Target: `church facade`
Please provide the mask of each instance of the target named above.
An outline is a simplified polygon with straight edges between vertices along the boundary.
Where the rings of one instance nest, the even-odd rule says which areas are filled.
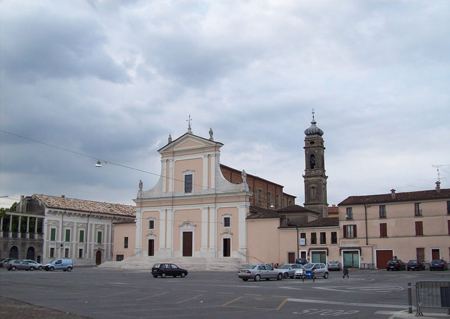
[[[250,192],[246,180],[246,172],[242,172],[241,183],[230,183],[222,176],[220,164],[220,149],[224,144],[214,141],[211,131],[209,140],[193,134],[190,126],[188,132],[177,139],[172,141],[169,136],[169,143],[158,151],[161,155],[161,171],[160,178],[156,185],[150,190],[143,190],[142,182],[135,201],[136,205],[136,234],[135,245],[133,254],[138,256],[173,257],[194,257],[210,259],[228,257],[246,259],[248,246],[247,239],[246,217],[249,213],[250,199]]]

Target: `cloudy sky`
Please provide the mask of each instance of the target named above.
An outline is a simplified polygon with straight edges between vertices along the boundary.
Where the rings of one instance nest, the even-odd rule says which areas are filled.
[[[213,128],[215,140],[222,142],[221,163],[284,185],[285,192],[297,196],[297,205],[304,203],[304,130],[310,126],[312,108],[318,125],[324,132],[329,204],[337,204],[348,196],[387,193],[393,188],[398,192],[434,189],[438,174],[435,165],[440,165],[442,188],[450,188],[450,1],[320,1],[315,0],[181,1],[88,1],[0,0],[1,71],[0,78],[0,197],[0,207],[8,207],[22,195],[42,194],[128,204],[136,197],[140,179],[148,190],[157,182],[160,166],[158,149],[165,145],[169,134],[175,139],[187,131],[187,120],[190,114],[193,133],[209,139],[208,129]],[[97,159],[118,164],[103,164],[102,168],[94,168]]]

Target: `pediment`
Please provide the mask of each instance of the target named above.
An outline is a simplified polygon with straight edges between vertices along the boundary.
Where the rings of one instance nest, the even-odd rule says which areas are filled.
[[[183,141],[174,146],[174,150],[182,150],[196,148],[200,148],[205,146],[205,143],[199,141],[195,139],[193,139],[189,138]]]
[[[214,147],[218,146],[220,147],[224,144],[207,139],[188,133],[171,142],[159,150],[160,153],[179,151],[183,151],[187,150],[198,149],[208,147]]]

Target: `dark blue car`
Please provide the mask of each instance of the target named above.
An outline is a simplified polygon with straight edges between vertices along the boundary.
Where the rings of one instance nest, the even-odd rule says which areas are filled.
[[[442,259],[435,259],[430,262],[430,271],[435,270],[448,270],[448,265],[446,261]]]

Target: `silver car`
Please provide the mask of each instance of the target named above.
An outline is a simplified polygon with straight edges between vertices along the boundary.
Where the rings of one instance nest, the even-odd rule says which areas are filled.
[[[238,270],[238,277],[244,281],[248,281],[249,279],[253,279],[254,281],[258,281],[262,279],[268,280],[273,279],[282,280],[283,274],[279,269],[275,269],[267,264],[249,264],[246,268]]]
[[[331,261],[329,261],[327,265],[328,270],[335,270],[340,271],[341,269],[341,265],[339,261],[333,260]]]
[[[43,265],[39,263],[38,263],[35,261],[30,259],[26,259],[21,261],[24,263],[26,263],[30,266],[30,270],[41,270],[43,269]],[[34,269],[31,269],[32,268]]]
[[[299,264],[285,264],[278,268],[278,270],[282,271],[284,279],[285,278],[294,278],[296,270],[304,268],[303,267],[303,265]]]
[[[304,265],[303,269],[300,269],[295,272],[295,278],[304,279],[306,276],[306,272],[308,271],[312,271],[312,274],[314,278],[318,277],[322,277],[326,279],[328,278],[329,274],[327,267],[324,263],[311,263]]]

